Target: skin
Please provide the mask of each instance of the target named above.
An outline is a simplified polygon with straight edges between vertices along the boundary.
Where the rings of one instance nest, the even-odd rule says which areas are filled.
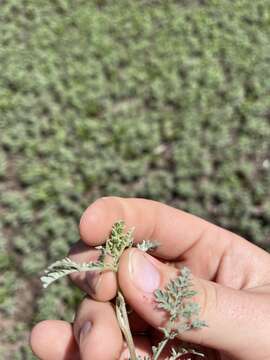
[[[135,243],[144,239],[157,240],[160,245],[153,255],[143,254],[137,249],[127,249],[121,257],[118,274],[108,272],[101,274],[79,273],[71,275],[72,280],[88,294],[79,307],[73,324],[56,320],[43,321],[33,328],[30,339],[32,349],[39,359],[46,360],[93,359],[97,360],[128,359],[128,351],[120,333],[112,306],[108,301],[115,296],[118,283],[127,301],[135,311],[129,317],[134,336],[137,353],[143,355],[150,353],[151,345],[157,341],[160,335],[156,329],[164,324],[166,320],[164,312],[155,308],[153,301],[153,293],[140,290],[134,269],[131,265],[135,258],[141,261],[141,257],[154,268],[158,275],[159,287],[164,287],[168,280],[177,276],[179,268],[185,265],[191,269],[193,276],[193,284],[198,293],[195,300],[201,307],[200,318],[205,320],[210,327],[186,332],[182,338],[200,346],[204,349],[206,359],[239,360],[270,360],[270,255],[239,236],[197,217],[160,203],[144,199],[109,197],[99,199],[88,207],[82,216],[80,223],[81,240],[73,246],[69,255],[74,261],[81,262],[97,259],[99,253],[91,247],[104,243],[114,222],[120,219],[124,220],[127,228],[135,227]],[[91,324],[91,329],[85,333],[81,328],[88,320]],[[141,331],[147,332],[147,335],[140,335]],[[143,275],[140,279],[146,281]]]

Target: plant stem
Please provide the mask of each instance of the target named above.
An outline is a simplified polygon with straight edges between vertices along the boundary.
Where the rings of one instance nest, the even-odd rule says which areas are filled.
[[[160,344],[158,350],[155,354],[153,358],[153,360],[158,360],[158,359],[166,345],[169,340],[169,338],[165,338]]]
[[[130,355],[130,360],[136,360],[136,355],[134,343],[129,324],[125,301],[123,296],[121,292],[118,290],[118,292],[116,300],[116,314],[119,325],[123,333],[129,349]]]

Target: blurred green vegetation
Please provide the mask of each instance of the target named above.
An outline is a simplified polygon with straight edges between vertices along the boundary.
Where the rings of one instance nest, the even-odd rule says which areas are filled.
[[[41,289],[37,276],[49,263],[65,255],[70,245],[78,239],[77,223],[86,206],[100,196],[111,195],[146,197],[164,202],[196,214],[238,233],[261,246],[270,249],[269,227],[270,221],[270,81],[270,0],[213,0],[167,1],[141,0],[95,1],[77,0],[73,2],[65,0],[7,0],[0,3],[0,250],[0,319],[2,323],[0,338],[0,357],[4,359],[33,359],[26,341],[29,326],[40,319],[51,318],[72,319],[74,308],[83,294],[68,285],[67,280],[59,281],[44,293]]]

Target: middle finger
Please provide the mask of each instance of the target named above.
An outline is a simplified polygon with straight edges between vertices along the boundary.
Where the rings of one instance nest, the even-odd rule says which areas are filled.
[[[81,360],[92,358],[96,360],[104,360],[119,359],[123,344],[123,340],[113,307],[109,302],[98,302],[87,297],[82,302],[77,312],[74,324],[74,333],[80,352]],[[106,346],[104,346],[104,341],[106,341]]]

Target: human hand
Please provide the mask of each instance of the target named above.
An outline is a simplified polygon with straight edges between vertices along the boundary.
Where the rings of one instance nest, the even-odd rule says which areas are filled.
[[[206,359],[239,360],[270,360],[270,255],[261,249],[236,235],[194,216],[153,201],[142,199],[128,199],[109,197],[97,200],[83,214],[80,224],[81,241],[74,245],[69,256],[76,262],[86,262],[97,259],[98,251],[90,248],[104,242],[114,222],[120,219],[124,220],[127,228],[135,226],[135,243],[146,239],[158,241],[160,245],[151,256],[136,249],[127,249],[121,257],[118,274],[108,272],[95,276],[91,273],[74,273],[71,278],[76,284],[90,295],[80,305],[73,326],[67,322],[52,320],[41,322],[34,327],[31,336],[31,346],[36,355],[43,360],[93,359],[97,360],[124,359],[128,357],[112,306],[108,301],[116,296],[117,281],[127,301],[134,310],[130,320],[136,346],[138,354],[149,354],[152,344],[159,336],[156,329],[164,324],[164,312],[155,308],[153,300],[153,291],[166,285],[170,279],[176,277],[180,267],[187,266],[192,270],[194,287],[198,292],[196,300],[201,306],[200,318],[206,321],[209,327],[198,330],[191,330],[181,335],[181,339],[205,347]],[[138,335],[142,331],[147,331],[148,336]]]

